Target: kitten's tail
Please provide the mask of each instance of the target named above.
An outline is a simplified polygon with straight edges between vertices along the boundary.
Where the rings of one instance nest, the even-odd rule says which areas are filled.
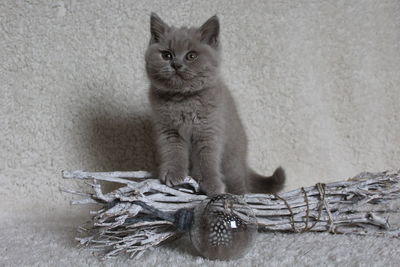
[[[249,188],[250,186],[249,191],[252,193],[276,193],[283,189],[286,178],[285,172],[283,168],[282,167],[278,167],[274,172],[272,176],[268,177],[260,175],[252,171],[250,171]]]

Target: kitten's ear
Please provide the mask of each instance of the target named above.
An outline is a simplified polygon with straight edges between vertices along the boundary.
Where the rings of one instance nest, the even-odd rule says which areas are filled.
[[[161,37],[169,27],[165,22],[161,20],[161,19],[156,13],[152,12],[151,15],[150,22],[150,26],[151,38],[150,43],[158,43]]]
[[[215,48],[219,47],[218,46],[219,40],[219,33],[220,29],[219,22],[217,15],[214,15],[214,16],[207,20],[199,29],[199,30],[201,34],[201,41],[206,43]]]

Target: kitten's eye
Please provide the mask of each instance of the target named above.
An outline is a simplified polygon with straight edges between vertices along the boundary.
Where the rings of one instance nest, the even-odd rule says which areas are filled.
[[[171,52],[167,51],[161,51],[162,58],[165,60],[172,60],[172,56]]]
[[[197,53],[193,51],[191,51],[186,54],[186,58],[188,61],[192,61],[197,58]]]

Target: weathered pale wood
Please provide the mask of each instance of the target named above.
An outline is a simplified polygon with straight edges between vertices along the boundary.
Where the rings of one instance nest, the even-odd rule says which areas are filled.
[[[302,232],[309,231],[367,235],[373,234],[378,235],[396,237],[400,237],[400,172],[382,172],[380,173],[362,173],[347,181],[323,184],[295,190],[277,195],[265,194],[250,194],[244,195],[244,200],[249,204],[256,214],[260,231],[281,231]],[[62,177],[85,180],[93,189],[93,193],[84,193],[67,190],[63,191],[87,197],[73,202],[73,204],[100,203],[100,209],[92,212],[92,220],[86,228],[80,227],[85,236],[78,239],[82,245],[88,246],[95,250],[102,250],[106,252],[103,256],[104,260],[121,252],[130,252],[132,257],[142,255],[145,250],[152,248],[171,238],[177,238],[180,234],[171,222],[158,218],[148,210],[137,204],[138,201],[165,212],[175,212],[182,208],[192,208],[207,197],[198,193],[198,184],[188,176],[183,183],[175,188],[170,188],[152,177],[151,173],[141,171],[137,172],[114,172],[102,173],[78,171],[70,172],[64,171]],[[98,180],[123,184],[124,186],[110,193],[103,192]]]

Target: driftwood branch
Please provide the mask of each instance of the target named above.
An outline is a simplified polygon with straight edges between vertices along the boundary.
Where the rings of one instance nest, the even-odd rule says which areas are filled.
[[[123,252],[129,252],[132,257],[139,256],[147,250],[181,234],[171,222],[162,218],[154,210],[143,207],[150,207],[165,212],[175,212],[182,208],[192,208],[207,197],[198,192],[198,184],[190,177],[185,179],[184,183],[174,188],[162,184],[148,172],[114,172],[103,173],[76,171],[72,172],[63,171],[63,177],[68,178],[85,180],[93,189],[93,193],[85,193],[68,190],[63,191],[87,197],[71,203],[76,204],[95,203],[100,204],[100,209],[92,212],[93,217],[91,223],[86,227],[80,227],[85,236],[78,238],[81,244],[89,246],[93,249],[104,251],[103,260]],[[244,196],[245,200],[255,212],[260,230],[269,231],[280,231],[303,232],[308,231],[329,232],[339,234],[384,235],[394,237],[400,237],[400,172],[382,172],[380,173],[362,173],[347,181],[324,184],[299,189],[277,195],[265,194],[248,194]],[[121,188],[109,193],[104,193],[98,181],[104,181],[123,184]]]

